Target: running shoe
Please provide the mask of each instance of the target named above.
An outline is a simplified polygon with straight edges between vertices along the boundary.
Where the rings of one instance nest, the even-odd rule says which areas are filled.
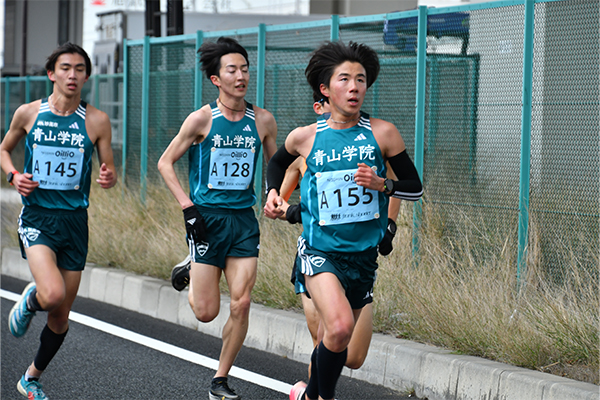
[[[215,380],[211,383],[211,387],[209,391],[209,400],[241,400],[241,397],[235,393],[235,391],[228,386],[227,382],[227,378],[219,378],[221,379]]]
[[[17,338],[23,336],[26,332],[30,324],[32,319],[35,315],[35,312],[32,312],[27,309],[27,299],[36,286],[34,282],[32,282],[27,285],[23,291],[20,299],[14,305],[10,312],[8,320],[10,333]]]
[[[292,388],[289,395],[289,399],[292,400],[304,400],[304,395],[306,390],[307,384],[302,381],[298,381]]]
[[[33,379],[29,381],[26,380],[24,375],[23,375],[17,385],[18,390],[20,393],[28,398],[28,400],[45,400],[49,399],[42,390],[42,386],[37,379]]]
[[[191,266],[191,258],[189,254],[185,259],[173,267],[171,275],[171,282],[173,287],[178,291],[182,291],[189,283],[189,273]]]

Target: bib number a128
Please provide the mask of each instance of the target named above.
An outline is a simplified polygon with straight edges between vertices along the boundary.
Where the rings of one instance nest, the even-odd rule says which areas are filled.
[[[319,225],[333,225],[366,221],[379,218],[379,207],[378,192],[358,185],[354,181],[354,174],[357,170],[343,170],[339,171],[331,171],[316,173],[317,183],[319,218]]]
[[[39,182],[42,189],[65,190],[78,190],[80,186],[84,154],[84,148],[71,148],[48,146],[43,146],[35,144],[33,147],[32,158],[32,170],[33,180]]]
[[[223,148],[211,148],[210,166],[208,184],[209,189],[234,190],[244,190],[249,188],[253,177],[254,159],[254,149]]]

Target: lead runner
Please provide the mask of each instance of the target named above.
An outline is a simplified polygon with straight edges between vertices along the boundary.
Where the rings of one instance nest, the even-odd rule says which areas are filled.
[[[393,124],[380,119],[361,116],[360,110],[368,88],[376,81],[379,71],[378,54],[365,44],[328,42],[314,52],[305,71],[306,77],[314,92],[327,97],[330,103],[331,117],[316,124],[295,129],[287,137],[285,143],[272,158],[267,168],[268,196],[264,210],[266,216],[273,219],[281,217],[284,202],[279,193],[286,169],[299,156],[306,158],[307,170],[301,183],[301,201],[303,232],[298,241],[298,263],[302,267],[298,279],[303,280],[324,327],[324,337],[311,356],[311,374],[308,385],[299,381],[290,392],[290,400],[334,399],[335,387],[347,357],[347,347],[362,308],[371,302],[377,266],[377,247],[384,235],[387,227],[388,196],[416,202],[422,195],[422,185],[416,169],[407,154],[401,135]],[[390,165],[398,180],[386,179],[386,160]]]

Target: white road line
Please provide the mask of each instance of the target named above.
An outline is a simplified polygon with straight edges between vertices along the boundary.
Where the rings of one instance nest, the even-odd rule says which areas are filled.
[[[122,328],[79,313],[71,311],[69,319],[73,321],[112,335],[173,356],[216,371],[218,367],[218,361],[178,347]],[[278,392],[289,394],[292,385],[240,368],[233,366],[229,375]],[[19,300],[21,295],[0,289],[0,296],[15,302]]]

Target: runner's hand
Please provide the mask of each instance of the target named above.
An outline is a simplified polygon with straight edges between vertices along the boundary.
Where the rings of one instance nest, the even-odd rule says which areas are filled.
[[[35,189],[39,186],[39,182],[32,180],[33,176],[31,173],[17,173],[13,178],[13,184],[19,194],[26,197],[32,193],[34,189]]]
[[[188,239],[192,239],[196,245],[204,241],[206,241],[206,227],[205,222],[202,216],[194,204],[193,206],[188,207],[183,210],[185,225]]]
[[[392,242],[397,230],[396,223],[392,219],[388,219],[388,225],[385,234],[378,247],[379,253],[384,256],[390,254],[393,249]]]

